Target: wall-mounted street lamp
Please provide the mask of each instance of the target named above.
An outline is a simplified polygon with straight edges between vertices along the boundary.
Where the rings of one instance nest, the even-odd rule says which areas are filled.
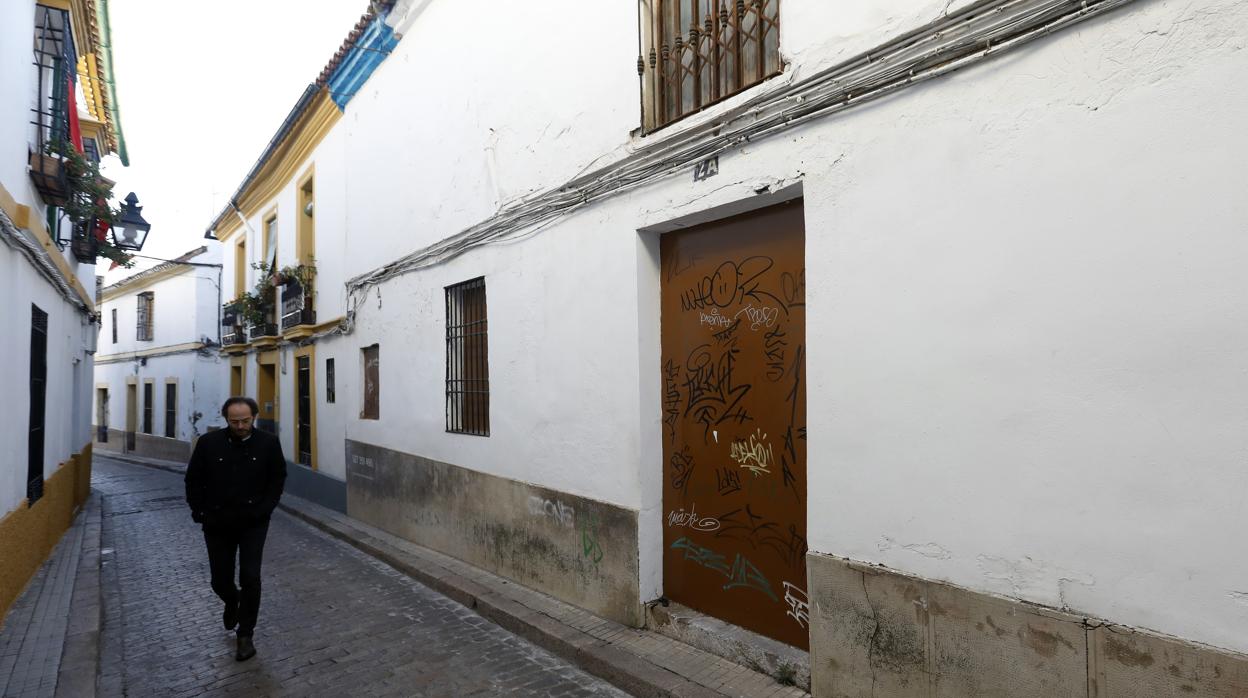
[[[121,219],[119,223],[120,231],[114,230],[114,242],[116,246],[125,250],[138,252],[142,249],[151,226],[141,215],[142,206],[138,206],[137,196],[132,192],[126,196]]]

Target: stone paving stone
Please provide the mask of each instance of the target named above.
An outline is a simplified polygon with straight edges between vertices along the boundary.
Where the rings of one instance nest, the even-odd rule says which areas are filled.
[[[111,460],[97,453],[92,484],[103,494],[102,576],[104,617],[100,683],[102,695],[247,696],[394,695],[399,696],[546,695],[625,696],[621,691],[517,637],[371,557],[281,513],[274,515],[265,549],[262,608],[256,633],[257,657],[243,664],[233,661],[233,634],[220,627],[221,604],[209,589],[207,562],[201,534],[182,502],[182,480],[177,475]]]

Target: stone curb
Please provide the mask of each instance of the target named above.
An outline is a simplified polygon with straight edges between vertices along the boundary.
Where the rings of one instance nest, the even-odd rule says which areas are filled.
[[[70,606],[73,611],[68,627],[59,668],[55,693],[56,698],[93,698],[96,694],[96,682],[100,665],[101,613],[100,557],[102,528],[102,509],[100,493],[92,491],[86,502],[82,513],[84,530],[76,577],[72,593]]]
[[[648,698],[709,698],[745,695],[780,696],[809,696],[804,691],[774,683],[771,679],[671,639],[590,615],[536,591],[529,590],[445,556],[354,521],[344,515],[291,495],[285,495],[279,507],[289,514],[383,562],[424,585],[473,610],[481,616],[631,694]],[[685,661],[677,662],[677,671],[662,665],[609,638],[604,640],[603,635],[645,634],[651,642],[678,644]],[[166,461],[101,452],[100,456],[184,475],[185,466]],[[721,692],[688,678],[698,673],[723,675],[722,687],[732,693]],[[583,630],[555,617],[547,611],[566,609],[582,618]],[[764,691],[743,693],[733,685],[744,674],[751,674],[749,684]],[[455,567],[472,570],[479,578],[474,579]],[[725,667],[730,667],[736,679],[730,678]]]

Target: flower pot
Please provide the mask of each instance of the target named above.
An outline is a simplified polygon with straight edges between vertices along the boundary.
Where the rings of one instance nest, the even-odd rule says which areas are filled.
[[[66,202],[69,194],[68,175],[62,160],[55,156],[38,152],[32,152],[29,156],[30,176],[38,192],[46,204],[54,206],[63,206]]]

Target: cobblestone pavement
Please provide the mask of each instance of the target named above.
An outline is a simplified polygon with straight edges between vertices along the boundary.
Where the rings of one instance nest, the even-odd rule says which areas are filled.
[[[103,495],[102,584],[104,619],[100,690],[104,696],[378,696],[622,696],[626,695],[377,561],[281,512],[275,513],[265,549],[262,607],[256,633],[257,657],[241,664],[233,660],[234,636],[220,626],[221,602],[211,593],[203,538],[184,504],[180,476],[112,460],[96,454],[92,486]]]

